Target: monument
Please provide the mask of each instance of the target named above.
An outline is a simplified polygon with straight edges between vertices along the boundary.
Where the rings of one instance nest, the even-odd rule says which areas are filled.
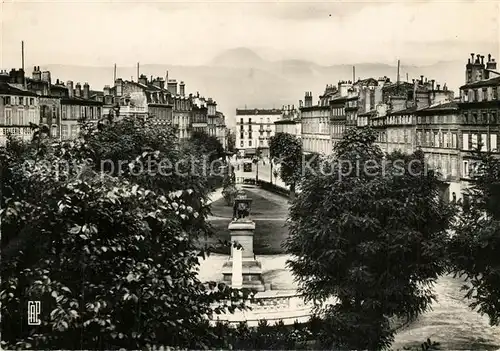
[[[245,193],[240,191],[235,198],[233,208],[233,219],[228,227],[231,237],[231,242],[239,244],[241,248],[238,248],[233,244],[231,248],[231,255],[228,261],[222,266],[223,280],[228,284],[235,288],[247,288],[259,291],[265,290],[262,278],[262,268],[260,263],[256,259],[253,250],[253,239],[255,228],[255,224],[250,217],[250,212],[252,199],[247,197]]]

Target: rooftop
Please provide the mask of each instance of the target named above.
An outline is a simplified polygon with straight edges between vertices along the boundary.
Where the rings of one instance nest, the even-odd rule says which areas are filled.
[[[496,86],[500,85],[500,76],[498,76],[496,77],[472,83],[466,84],[460,87],[460,89],[469,88],[483,87],[492,86]]]
[[[282,111],[279,109],[236,109],[236,115],[281,115]]]
[[[8,83],[0,82],[0,94],[10,95],[27,96],[37,96],[36,94],[28,91],[17,88],[13,86]]]

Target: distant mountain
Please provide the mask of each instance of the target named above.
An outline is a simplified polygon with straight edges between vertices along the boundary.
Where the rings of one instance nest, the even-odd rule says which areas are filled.
[[[253,51],[247,48],[239,48],[231,49],[223,52],[215,57],[209,64],[209,66],[226,67],[246,67],[261,68],[269,64],[257,54]]]
[[[323,92],[326,84],[335,84],[340,80],[353,80],[353,70],[351,64],[324,66],[306,60],[291,60],[269,61],[264,59],[251,50],[244,48],[237,48],[221,53],[204,66],[183,66],[163,64],[150,64],[140,66],[141,73],[151,76],[167,77],[165,72],[169,71],[169,78],[186,82],[186,93],[197,93],[214,98],[218,104],[218,109],[225,113],[228,125],[234,125],[235,109],[244,107],[251,108],[278,108],[284,105],[298,105],[298,101],[302,99],[305,91],[313,91],[313,101],[317,100],[319,95]],[[418,66],[401,63],[400,72],[400,79],[405,82],[407,74],[410,81],[423,75],[429,79],[435,79],[437,83],[442,85],[446,82],[448,87],[456,92],[464,80],[464,61],[442,61],[432,65]],[[71,80],[83,83],[88,82],[93,90],[102,90],[105,85],[113,85],[113,67],[89,67],[65,65],[44,65],[41,69],[50,70],[53,81],[57,78],[64,81]],[[397,78],[397,67],[385,64],[373,63],[355,64],[355,79],[361,78],[389,76],[394,82]],[[136,67],[117,67],[117,76],[126,79],[136,79],[137,72]]]

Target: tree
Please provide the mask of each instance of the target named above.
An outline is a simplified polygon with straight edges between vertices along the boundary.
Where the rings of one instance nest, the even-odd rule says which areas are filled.
[[[280,165],[280,178],[284,181],[286,185],[290,186],[290,195],[292,200],[295,196],[295,190],[296,186],[300,181],[302,177],[302,142],[296,137],[287,133],[277,133],[276,135],[271,137],[269,145],[270,145],[270,158]]]
[[[136,171],[140,160],[167,158],[174,161],[192,157],[171,138],[170,130],[160,131],[147,124],[124,120],[109,129],[104,125],[98,134],[91,127],[81,139],[69,142],[34,141],[28,144],[13,141],[0,151],[2,185],[2,256],[1,277],[2,348],[115,349],[136,349],[163,345],[173,347],[204,348],[220,339],[207,324],[207,318],[223,309],[242,307],[240,302],[246,295],[213,283],[203,284],[198,280],[196,270],[202,253],[197,248],[197,237],[211,231],[206,219],[209,208],[205,204],[205,179],[199,175],[163,175],[157,172]],[[42,302],[41,326],[27,327],[25,318],[27,301]],[[212,303],[220,303],[220,307],[214,308]],[[129,161],[121,167],[120,161]]]
[[[230,153],[235,153],[236,151],[235,144],[236,142],[234,133],[232,131],[228,130],[227,141],[227,151]]]
[[[211,136],[204,132],[195,131],[192,134],[190,141],[195,147],[196,149],[200,150],[202,154],[207,154],[210,162],[225,157],[225,152],[223,146],[220,142],[215,136]]]
[[[259,163],[262,159],[262,151],[260,147],[256,147],[256,152],[252,160],[252,161],[256,166],[256,183],[258,183],[259,179]]]
[[[482,314],[488,315],[491,325],[500,325],[500,259],[498,252],[500,245],[500,161],[490,153],[475,152],[477,169],[471,176],[471,187],[467,190],[465,195],[469,197],[468,206],[458,219],[455,229],[456,234],[453,238],[450,247],[450,257],[453,269],[456,274],[466,278],[468,284],[464,286],[466,297],[472,300],[470,306]]]
[[[296,258],[287,262],[307,299],[323,302],[332,297],[338,298],[338,304],[326,304],[318,310],[325,318],[318,336],[326,348],[341,349],[380,349],[390,347],[394,334],[389,322],[390,316],[413,318],[427,309],[434,298],[432,284],[446,269],[445,249],[447,242],[447,232],[452,212],[451,208],[438,199],[438,180],[432,172],[427,173],[422,152],[411,155],[395,154],[386,158],[375,144],[376,136],[373,130],[353,130],[348,131],[334,149],[336,162],[321,164],[322,173],[311,174],[301,182],[301,190],[290,210],[290,235],[285,244],[286,251]]]

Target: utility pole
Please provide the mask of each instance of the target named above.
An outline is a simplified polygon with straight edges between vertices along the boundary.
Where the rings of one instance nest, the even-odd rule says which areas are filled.
[[[400,61],[398,58],[397,74],[397,85],[399,85],[400,81]]]
[[[140,63],[138,61],[137,66],[137,82],[139,82],[140,67]]]
[[[23,84],[25,90],[26,88],[26,79],[24,70],[25,66],[24,48],[24,41],[21,42],[22,60],[22,71],[24,72],[23,74]]]
[[[353,66],[353,78],[352,82],[354,85],[355,81],[355,66]]]
[[[115,84],[117,72],[117,67],[115,62],[114,67],[114,71],[113,80],[113,84]]]

